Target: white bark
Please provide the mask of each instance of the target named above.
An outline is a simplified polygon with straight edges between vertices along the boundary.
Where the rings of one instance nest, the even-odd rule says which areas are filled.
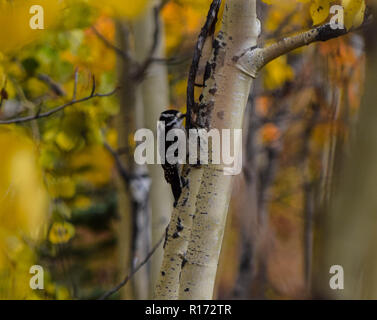
[[[243,70],[237,61],[247,50],[256,45],[259,31],[255,0],[227,0],[224,12],[223,26],[218,38],[221,48],[217,53],[215,69],[211,80],[204,91],[204,102],[213,102],[213,108],[210,118],[210,128],[223,129],[242,129],[243,118],[253,78]],[[225,226],[231,191],[233,177],[224,175],[224,165],[204,165],[200,188],[197,196],[195,216],[190,240],[186,256],[187,261],[182,270],[179,299],[212,299],[217,268]],[[210,92],[216,91],[214,95]]]
[[[156,287],[155,294],[155,298],[159,300],[174,300],[178,299],[179,291],[179,283],[181,272],[182,264],[184,264],[186,254],[189,240],[191,236],[191,229],[195,212],[195,206],[196,198],[200,185],[202,174],[202,170],[197,168],[193,168],[185,167],[184,178],[189,179],[189,183],[183,188],[181,197],[177,206],[173,211],[169,226],[167,237],[164,247],[164,257]]]

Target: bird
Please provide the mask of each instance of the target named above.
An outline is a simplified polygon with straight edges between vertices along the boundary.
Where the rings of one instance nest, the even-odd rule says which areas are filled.
[[[183,125],[183,121],[186,115],[176,110],[166,110],[161,113],[159,120],[158,128],[159,134],[159,139],[164,139],[165,142],[159,141],[159,149],[160,155],[166,161],[162,161],[162,167],[164,171],[164,175],[165,179],[171,186],[172,191],[174,198],[174,208],[177,204],[182,191],[181,166],[179,163],[170,164],[167,160],[167,152],[170,146],[177,142],[175,141],[166,141],[166,138],[170,130],[178,129],[185,130]]]

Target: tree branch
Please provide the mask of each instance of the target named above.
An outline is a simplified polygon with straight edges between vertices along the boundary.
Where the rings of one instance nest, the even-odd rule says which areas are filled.
[[[115,52],[118,56],[124,60],[129,61],[127,60],[132,60],[132,59],[131,55],[127,52],[126,52],[119,48],[115,45],[103,35],[94,27],[96,26],[92,26],[91,28],[95,34],[107,47]]]
[[[4,101],[8,99],[8,94],[6,90],[7,83],[7,79],[5,79],[4,85],[0,92],[0,108],[1,108]]]
[[[158,242],[152,249],[142,262],[134,268],[131,271],[121,282],[112,289],[107,292],[101,296],[98,300],[105,300],[118,291],[129,282],[136,273],[146,264],[156,251],[160,245],[161,245],[165,238],[165,232]]]
[[[141,81],[151,64],[155,62],[162,63],[160,62],[167,63],[170,61],[166,59],[153,58],[158,46],[161,30],[159,18],[159,14],[170,0],[164,0],[159,5],[154,8],[154,17],[155,29],[153,35],[153,41],[147,57],[143,63],[139,63],[132,57],[130,53],[123,50],[119,48],[115,45],[109,40],[105,37],[93,26],[91,28],[97,36],[107,47],[111,49],[121,58],[126,61],[128,61],[134,65],[136,70],[133,72],[131,72],[130,78],[131,78],[137,81]]]
[[[210,33],[214,31],[214,25],[216,24],[218,12],[221,4],[221,0],[213,0],[208,13],[206,21],[199,35],[195,49],[190,69],[189,74],[187,89],[187,110],[186,125],[186,129],[189,129],[191,125],[192,110],[194,109],[195,105],[195,88],[196,76],[198,71],[200,59],[202,55],[202,51],[206,40]]]
[[[112,156],[115,162],[118,171],[120,175],[126,186],[127,186],[133,181],[143,179],[150,179],[149,175],[147,174],[140,174],[134,175],[136,174],[130,174],[127,169],[126,169],[122,163],[120,156],[121,156],[124,150],[125,153],[129,151],[128,147],[126,152],[123,148],[122,148],[121,152],[115,150],[106,142],[104,142],[104,146],[107,150]]]
[[[154,19],[155,27],[153,35],[153,41],[148,55],[147,56],[146,60],[140,65],[138,67],[135,74],[131,75],[134,79],[139,80],[143,79],[145,73],[151,64],[155,61],[154,57],[153,57],[157,49],[159,43],[160,33],[160,26],[159,15],[162,8],[162,7],[158,6],[154,8]]]
[[[39,109],[35,115],[28,116],[6,120],[0,120],[0,125],[13,124],[23,123],[28,122],[39,119],[48,117],[60,111],[61,111],[70,106],[84,102],[92,99],[98,97],[107,97],[111,96],[119,89],[118,87],[108,93],[103,94],[95,93],[96,83],[95,85],[95,80],[93,77],[93,82],[92,89],[90,95],[80,99],[76,99],[77,85],[77,71],[75,74],[75,83],[73,92],[73,96],[72,100],[62,105],[52,109],[46,112],[41,113]]]
[[[120,156],[116,151],[112,149],[110,145],[106,142],[104,142],[104,146],[113,157],[114,160],[119,173],[122,178],[122,179],[126,185],[128,185],[131,179],[131,176],[123,165],[121,161]]]
[[[296,49],[319,41],[327,41],[347,34],[358,30],[368,26],[373,20],[372,16],[369,16],[364,19],[364,23],[358,28],[348,30],[346,29],[333,29],[330,23],[325,24],[293,36],[287,37],[265,48],[251,48],[244,52],[240,55],[233,58],[236,63],[237,61],[237,67],[242,71],[253,78],[255,78],[260,70],[267,64],[275,59]]]
[[[307,31],[294,36],[288,37],[276,43],[261,50],[260,53],[262,55],[261,64],[259,67],[259,69],[268,63],[277,58],[296,49],[312,43],[322,41],[322,42],[330,40],[347,34],[365,27],[372,21],[372,16],[366,18],[363,24],[359,28],[349,30],[345,29],[333,29],[329,23],[319,26]]]
[[[62,97],[66,95],[66,94],[62,86],[51,78],[51,77],[45,74],[37,74],[37,79],[45,83],[57,96],[61,96]]]

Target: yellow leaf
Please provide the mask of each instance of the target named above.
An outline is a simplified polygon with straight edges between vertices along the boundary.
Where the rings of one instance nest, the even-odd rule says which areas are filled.
[[[90,198],[85,196],[77,196],[74,203],[74,206],[79,209],[84,210],[90,208],[92,202]]]
[[[56,299],[59,300],[67,300],[71,299],[71,297],[69,291],[66,287],[60,286],[56,289]]]
[[[63,1],[57,0],[39,0],[38,3],[32,0],[24,0],[10,1],[0,0],[0,51],[7,53],[18,49],[38,39],[58,21],[60,11],[63,7]],[[37,4],[42,6],[44,13],[44,30],[35,30],[30,28],[30,20],[33,16],[30,12],[30,8]]]
[[[0,149],[4,151],[0,159],[0,275],[0,299],[37,299],[38,297],[29,285],[29,266],[36,264],[36,258],[33,250],[26,243],[25,239],[40,240],[46,230],[46,226],[48,214],[48,199],[42,177],[42,173],[38,164],[38,156],[35,146],[22,130],[12,127],[0,127]]]
[[[314,0],[310,7],[310,12],[313,22],[314,26],[321,23],[325,21],[329,15],[330,5],[330,1],[328,0]]]
[[[344,8],[344,20],[345,26],[347,30],[351,29],[352,27],[356,28],[362,24],[364,20],[364,15],[366,7],[365,1],[363,0],[342,0],[342,5]]]
[[[129,18],[136,18],[146,9],[148,5],[151,1],[149,0],[105,0],[107,1],[99,0],[89,0],[93,5],[101,9],[106,11],[113,16]]]
[[[264,83],[265,87],[269,90],[273,90],[278,88],[283,85],[287,81],[292,80],[294,76],[294,72],[290,65],[287,62],[287,56],[283,56],[274,60],[265,67],[265,72]]]
[[[6,150],[0,158],[0,225],[8,230],[16,233],[21,232],[30,237],[37,238],[42,230],[47,217],[47,195],[42,178],[42,174],[38,164],[37,154],[33,143],[20,131],[16,129],[10,129],[0,128],[0,150]]]
[[[78,171],[81,171],[77,178],[87,183],[91,183],[96,186],[102,186],[110,181],[111,176],[114,162],[113,158],[105,148],[101,146],[94,146],[83,149],[82,151],[73,154],[69,162],[72,168]],[[84,169],[86,170],[79,170]]]
[[[76,190],[76,186],[74,181],[69,177],[60,177],[56,178],[49,176],[47,176],[47,181],[48,189],[52,197],[57,198],[72,198],[75,194]]]
[[[60,244],[67,243],[73,237],[75,233],[75,229],[73,225],[67,222],[55,222],[52,226],[49,233],[49,241],[54,244]]]
[[[72,140],[72,135],[69,135],[63,131],[57,135],[56,140],[57,145],[59,146],[61,150],[65,151],[69,151],[73,150],[76,145],[77,141],[76,142],[73,138]]]
[[[118,147],[118,132],[114,129],[110,128],[106,134],[106,140],[110,146],[114,149],[117,149]]]
[[[291,25],[295,25],[304,27],[307,23],[306,15],[302,13],[303,8],[298,8],[299,4],[297,0],[271,0],[267,1],[263,1],[271,5],[268,11],[268,15],[266,20],[264,24],[264,28],[268,31],[275,31],[281,28],[280,32],[284,32],[284,29]],[[286,22],[288,17],[289,23]],[[299,1],[302,2],[308,2],[306,1]]]

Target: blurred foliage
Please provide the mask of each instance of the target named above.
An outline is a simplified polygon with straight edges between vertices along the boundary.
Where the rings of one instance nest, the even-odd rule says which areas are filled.
[[[316,199],[313,215],[319,213],[331,195],[331,186],[333,178],[340,167],[357,119],[364,86],[365,62],[362,36],[355,34],[310,46],[295,51],[268,64],[262,73],[262,83],[257,82],[252,101],[251,128],[254,132],[253,153],[245,156],[253,159],[246,170],[256,182],[256,189],[247,189],[247,179],[238,176],[231,206],[231,214],[235,216],[230,221],[220,262],[217,283],[219,298],[234,298],[241,274],[246,270],[252,273],[252,279],[247,282],[249,289],[243,293],[242,298],[265,298],[269,299],[308,298],[305,270],[305,258],[312,248],[304,240],[308,232],[305,228],[308,219],[308,198],[312,196]],[[330,1],[262,0],[267,4],[261,10],[264,17],[261,44],[268,45],[290,34],[295,34],[310,27],[330,20],[329,8],[332,4],[345,4],[345,24],[347,28],[359,26],[363,21],[359,19],[365,8],[365,1]],[[262,199],[254,212],[253,192]],[[249,217],[257,214],[263,216],[266,222],[258,222]],[[238,262],[238,270],[228,263],[229,257]],[[247,257],[242,254],[249,244],[253,248]],[[245,245],[245,237],[251,237],[251,243]],[[245,226],[245,222],[251,219],[251,223]],[[242,197],[244,190],[249,193]],[[251,265],[247,270],[248,260]]]
[[[36,3],[31,0],[18,0],[16,1],[0,0],[0,35],[1,51],[6,52],[18,50],[23,46],[40,38],[43,34],[45,30],[34,30],[29,27],[30,16],[29,9]],[[62,2],[58,0],[42,0],[37,3],[42,6],[44,10],[44,24],[46,30],[52,28],[61,15],[62,6]]]
[[[48,223],[48,196],[43,181],[42,172],[38,164],[38,156],[37,151],[31,140],[25,136],[24,130],[13,128],[0,128],[0,146],[4,152],[0,160],[0,172],[1,176],[0,191],[1,196],[0,201],[0,277],[1,281],[0,288],[0,298],[32,298],[36,296],[29,287],[29,269],[35,257],[34,248],[29,246],[29,242],[35,246],[45,237]]]

